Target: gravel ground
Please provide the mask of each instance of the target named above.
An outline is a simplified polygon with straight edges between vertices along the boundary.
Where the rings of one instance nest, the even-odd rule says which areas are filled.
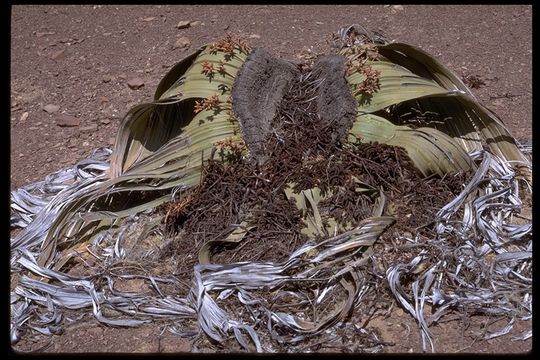
[[[86,157],[98,146],[112,146],[121,118],[131,106],[150,100],[159,81],[174,64],[203,44],[210,42],[228,32],[245,34],[253,46],[266,47],[281,58],[297,62],[301,55],[327,51],[330,35],[341,27],[356,23],[380,32],[391,39],[415,45],[429,52],[459,75],[479,78],[481,86],[474,90],[481,102],[499,115],[517,139],[532,139],[532,6],[423,6],[418,5],[390,6],[377,5],[363,6],[322,5],[284,6],[229,5],[215,6],[191,5],[118,6],[112,5],[40,6],[18,5],[11,8],[11,149],[10,186],[12,190],[43,178],[50,173]],[[21,341],[15,349],[22,351],[33,351],[48,344],[46,352],[182,352],[190,350],[190,343],[162,333],[159,325],[151,325],[137,329],[116,329],[88,323],[80,327],[66,330],[64,334],[36,341]],[[487,341],[479,341],[463,333],[465,321],[454,321],[434,327],[435,344],[439,352],[510,353],[531,351],[532,340],[521,342],[510,341],[511,336],[530,327],[531,323],[519,323],[510,335]],[[406,315],[398,313],[373,325],[380,328],[383,339],[396,344],[388,348],[389,352],[418,352],[421,348],[417,327]],[[487,319],[469,319],[468,326],[482,329]],[[188,28],[177,28],[181,21],[191,22]]]

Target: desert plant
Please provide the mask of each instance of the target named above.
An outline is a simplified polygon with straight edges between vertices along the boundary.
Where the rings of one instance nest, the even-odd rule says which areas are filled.
[[[514,164],[516,168],[523,167],[525,172],[529,163],[500,119],[491,111],[479,103],[474,95],[459,78],[430,55],[411,45],[401,43],[381,44],[351,43],[339,52],[349,59],[349,69],[347,79],[358,101],[357,117],[350,132],[352,141],[359,138],[366,142],[377,142],[404,147],[415,164],[424,175],[435,173],[442,175],[450,171],[462,171],[472,167],[468,153],[486,148],[492,153]]]
[[[105,271],[95,276],[105,283],[100,291],[91,279],[81,279],[66,273],[71,259],[91,250],[83,244],[103,245],[100,261],[124,259],[127,254],[119,242],[137,219],[167,201],[183,198],[182,209],[192,200],[192,190],[201,183],[204,168],[210,159],[225,162],[238,162],[252,155],[241,122],[234,114],[231,93],[240,70],[254,52],[242,40],[229,35],[221,40],[202,47],[172,68],[157,86],[153,102],[132,107],[123,119],[112,151],[103,148],[71,169],[65,169],[49,176],[44,182],[33,184],[12,193],[12,226],[24,228],[11,242],[12,273],[31,271],[47,280],[41,281],[22,275],[12,298],[12,340],[16,342],[24,325],[48,334],[58,330],[59,318],[55,311],[49,322],[27,322],[35,308],[30,301],[46,306],[51,312],[58,306],[74,309],[92,307],[97,320],[119,326],[138,326],[152,317],[192,318],[211,339],[221,342],[232,334],[244,348],[251,349],[246,333],[259,351],[263,348],[254,327],[224,311],[217,303],[235,293],[243,306],[257,305],[268,321],[268,327],[273,339],[292,343],[323,332],[346,318],[366,293],[369,286],[366,267],[376,256],[373,247],[377,239],[395,220],[385,209],[385,196],[382,190],[353,178],[356,194],[370,194],[373,200],[368,218],[353,226],[340,227],[339,232],[320,240],[339,226],[334,218],[324,223],[318,207],[339,188],[322,191],[319,187],[294,191],[295,183],[287,183],[284,192],[302,210],[309,240],[282,262],[246,262],[224,265],[211,263],[211,249],[218,245],[240,243],[253,227],[245,220],[223,238],[208,240],[199,249],[199,264],[194,267],[192,287],[186,298],[161,293],[154,277],[146,276],[161,297],[115,292],[112,279],[132,276]],[[346,149],[362,143],[376,142],[404,148],[420,174],[425,177],[470,170],[476,174],[460,195],[441,210],[435,221],[437,241],[414,244],[419,247],[430,247],[447,256],[442,260],[430,258],[424,250],[408,264],[393,264],[386,273],[390,288],[398,300],[421,325],[423,338],[430,336],[422,308],[433,288],[432,304],[442,304],[442,309],[467,301],[466,296],[441,295],[441,274],[434,288],[435,273],[455,260],[443,240],[454,235],[466,242],[471,231],[480,234],[483,249],[492,245],[500,261],[530,261],[530,249],[504,248],[507,244],[497,239],[502,232],[511,242],[530,235],[530,227],[509,225],[505,221],[520,204],[515,169],[530,176],[530,163],[499,119],[481,104],[459,78],[425,52],[406,44],[347,40],[338,52],[347,60],[344,74],[357,112],[341,146]],[[296,305],[282,304],[285,310],[276,310],[252,292],[263,289],[277,294],[288,286],[287,294],[294,294],[296,304],[325,304],[333,307],[326,316],[307,319],[294,314]],[[103,316],[99,306],[106,306],[144,319],[111,319]],[[497,292],[466,283],[468,292],[475,294],[481,289],[486,300],[480,306],[490,306]],[[400,275],[408,271],[418,277],[409,294],[400,282]],[[503,197],[500,216],[485,211],[485,204]],[[477,265],[486,270],[483,260],[474,259],[473,265],[460,263],[456,271],[475,271]],[[521,291],[526,292],[528,263],[518,269]],[[335,302],[330,294],[339,287],[346,296],[343,301]],[[506,269],[496,268],[495,284],[503,283]],[[283,72],[295,78],[294,65],[281,63]],[[507,304],[501,300],[491,313],[500,314]],[[290,336],[278,335],[274,326],[286,328]],[[422,272],[416,268],[425,259],[431,261]],[[315,79],[306,87],[317,88],[322,81]],[[264,52],[258,52],[264,63],[270,57]],[[463,207],[463,222],[455,220]],[[334,56],[327,64],[340,66]],[[175,282],[172,276],[157,280]],[[269,103],[276,109],[273,98]]]
[[[126,217],[155,207],[171,198],[171,193],[194,187],[200,181],[202,164],[211,154],[215,143],[225,140],[241,140],[238,122],[233,116],[229,96],[236,73],[251,50],[239,39],[229,36],[217,42],[204,46],[177,64],[163,79],[157,87],[154,102],[138,105],[129,110],[121,123],[114,146],[108,171],[75,186],[55,197],[47,206],[46,215],[40,215],[17,237],[12,245],[15,254],[20,246],[38,245],[43,247],[38,260],[40,264],[59,270],[66,262],[71,248],[96,236],[100,229],[118,227]],[[211,74],[206,70],[213,65],[221,71]],[[50,215],[58,212],[56,217]]]

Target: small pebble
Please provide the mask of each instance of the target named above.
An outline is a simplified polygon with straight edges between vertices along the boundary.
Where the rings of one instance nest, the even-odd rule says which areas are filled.
[[[189,28],[191,24],[191,21],[180,21],[176,26],[176,28],[181,29]]]
[[[51,104],[49,104],[45,106],[44,105],[43,110],[50,114],[54,113],[58,111],[59,111],[60,107],[57,105]]]
[[[186,48],[186,49],[190,47],[191,43],[188,37],[181,37],[176,40],[177,41],[173,44],[172,49],[174,50],[179,48],[182,49]]]
[[[130,80],[129,80],[127,84],[130,89],[135,90],[142,88],[144,85],[144,81],[140,78],[134,78]]]
[[[80,120],[77,118],[73,116],[65,114],[61,114],[57,116],[56,120],[56,124],[61,127],[75,127],[80,125]]]
[[[65,53],[65,50],[60,50],[55,52],[51,55],[51,59],[53,60],[57,60],[63,58]]]

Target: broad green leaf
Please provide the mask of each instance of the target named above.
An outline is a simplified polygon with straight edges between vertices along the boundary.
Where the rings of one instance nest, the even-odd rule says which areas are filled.
[[[503,123],[495,114],[467,95],[452,94],[420,98],[413,101],[402,103],[393,110],[395,116],[408,112],[413,108],[428,110],[442,120],[429,122],[425,126],[433,127],[452,137],[468,152],[482,149],[486,147],[494,154],[506,160],[519,162],[525,164],[529,163],[527,159],[517,147],[515,140],[511,135]]]
[[[183,76],[196,59],[205,48],[206,47],[202,47],[197,50],[176,64],[162,79],[158,85],[155,92],[154,99],[156,101],[160,99],[165,92],[179,82],[183,82]]]
[[[220,52],[212,54],[204,47],[175,66],[158,86],[155,97],[160,99],[153,102],[136,106],[130,110],[122,122],[115,143],[108,176],[95,182],[95,186],[86,186],[69,198],[58,198],[58,215],[51,225],[43,244],[44,251],[40,254],[39,263],[47,266],[58,260],[55,249],[72,247],[74,243],[90,239],[96,235],[98,229],[118,227],[127,216],[151,209],[170,199],[173,189],[187,189],[200,183],[203,164],[210,156],[215,143],[224,139],[242,140],[238,122],[231,119],[229,97],[236,73],[246,55],[239,52],[228,61],[224,61],[224,54]],[[218,64],[223,59],[227,75],[216,74],[212,80],[201,73],[203,62]],[[219,101],[215,108],[194,112],[194,100],[217,96]]]
[[[368,96],[362,93],[355,96],[359,103],[358,110],[359,113],[372,113],[390,106],[406,101],[432,95],[448,94],[450,92],[439,85],[434,81],[420,77],[411,72],[405,68],[398,65],[383,61],[368,61],[367,65],[371,66],[373,70],[380,71],[379,81],[380,85],[380,90]],[[365,80],[366,76],[358,72],[354,72],[346,78],[354,92],[356,85]]]
[[[172,98],[182,99],[197,98],[204,98],[209,95],[205,92],[210,89],[214,92],[224,92],[219,89],[228,89],[229,93],[232,87],[232,83],[238,71],[246,59],[248,55],[235,50],[235,56],[225,61],[223,52],[212,53],[208,48],[204,48],[182,76],[183,81],[176,85],[172,86],[160,96],[160,100]],[[203,73],[203,64],[206,63],[212,65],[216,71],[212,78]],[[217,72],[221,60],[224,61],[224,74]]]
[[[402,43],[392,43],[385,45],[377,46],[379,53],[392,63],[397,64],[406,68],[412,72],[424,78],[436,81],[439,85],[448,90],[458,90],[473,97],[474,95],[458,76],[457,76],[449,69],[443,65],[432,56],[426,52],[416,47]]]
[[[468,170],[474,166],[468,155],[452,138],[435,129],[429,128],[423,128],[413,129],[407,126],[401,126],[395,125],[383,117],[371,114],[358,116],[353,125],[350,131],[349,141],[353,142],[360,137],[363,142],[376,142],[404,148],[415,165],[423,175],[428,175],[435,173],[443,176],[446,172]]]
[[[472,93],[457,76],[425,52],[405,44],[390,44],[378,47],[385,60],[366,62],[375,70],[380,71],[379,81],[381,89],[370,95],[363,93],[357,95],[359,115],[387,112],[392,112],[394,120],[404,114],[415,111],[435,113],[440,120],[423,124],[424,127],[432,127],[455,139],[466,152],[482,149],[485,145],[495,154],[504,159],[528,166],[529,162],[517,147],[515,141],[501,120],[492,112],[478,102]],[[367,77],[358,71],[346,77],[353,91]],[[394,130],[389,130],[388,124],[380,124],[385,129],[380,136],[378,129],[369,127],[365,131],[374,138],[384,138],[385,134],[393,134]],[[434,132],[432,136],[439,137]],[[448,167],[444,165],[438,169]],[[447,139],[441,142],[448,143]],[[430,168],[435,169],[433,164]]]

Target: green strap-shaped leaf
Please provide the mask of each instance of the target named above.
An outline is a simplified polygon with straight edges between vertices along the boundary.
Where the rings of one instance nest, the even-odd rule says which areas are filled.
[[[204,98],[208,96],[208,90],[221,93],[227,89],[230,92],[234,79],[238,71],[247,58],[247,54],[236,51],[234,56],[226,60],[222,52],[213,53],[208,49],[204,49],[182,76],[183,80],[178,84],[172,86],[160,96],[160,100],[172,98],[182,99],[197,98]],[[203,64],[210,64],[215,70],[214,74],[210,76],[203,73]],[[218,72],[220,61],[224,62],[223,67],[226,70],[222,73]]]
[[[453,138],[468,152],[483,149],[486,145],[492,153],[508,161],[515,161],[525,164],[529,164],[528,160],[518,148],[514,139],[502,121],[492,112],[469,96],[461,94],[454,94],[450,95],[441,95],[421,98],[401,104],[399,108],[395,110],[397,114],[405,113],[412,107],[423,109],[427,109],[431,112],[438,114],[438,118],[443,120],[431,122],[425,125],[439,130]]]
[[[426,52],[414,46],[402,43],[389,43],[391,44],[377,46],[379,53],[392,63],[397,64],[422,77],[427,79],[431,79],[435,81],[442,87],[448,90],[459,90],[470,96],[474,97],[474,95],[458,76],[457,76],[449,69],[443,65],[432,56]]]
[[[442,175],[448,172],[455,171],[469,170],[474,166],[468,155],[465,151],[455,140],[443,133],[435,129],[429,128],[425,128],[413,129],[407,126],[399,126],[395,125],[383,117],[371,114],[365,114],[357,117],[350,131],[349,141],[354,141],[359,137],[365,142],[376,142],[404,148],[415,165],[425,176],[434,173]]]
[[[205,46],[203,46],[176,64],[162,79],[158,85],[155,92],[154,97],[155,101],[159,100],[165,92],[179,82],[183,82],[183,76],[196,59],[205,48]],[[165,95],[163,98],[167,98]]]
[[[97,229],[118,227],[126,217],[157,206],[170,198],[173,188],[187,189],[200,183],[203,164],[210,156],[216,142],[227,139],[240,140],[240,131],[238,123],[231,119],[229,97],[236,72],[247,55],[238,51],[227,61],[223,52],[211,53],[205,47],[173,68],[160,83],[156,92],[157,101],[136,106],[129,111],[120,126],[114,147],[108,176],[97,181],[95,185],[82,187],[78,192],[58,197],[53,205],[58,213],[51,225],[42,244],[44,250],[39,257],[40,264],[48,266],[61,263],[56,249],[70,247],[78,242],[90,239],[97,234]],[[226,75],[216,73],[213,79],[201,74],[203,62],[223,65]],[[194,100],[217,96],[218,104],[194,114]]]
[[[376,92],[370,95],[365,95],[363,92],[355,96],[359,103],[358,110],[359,113],[372,113],[393,105],[410,100],[432,95],[449,94],[448,90],[442,87],[432,80],[426,79],[416,75],[405,68],[389,62],[381,61],[368,61],[367,65],[371,66],[373,70],[380,71],[379,81],[380,85],[380,89]],[[367,77],[359,72],[354,72],[346,78],[354,92],[356,85],[363,82]]]
[[[186,100],[203,99],[218,96],[224,112],[231,106],[227,102],[236,74],[248,55],[236,50],[233,56],[229,58],[222,52],[212,52],[208,47],[203,47],[198,51],[182,61],[167,74],[158,87],[156,97],[160,94],[159,99],[154,102],[137,106],[129,110],[120,127],[114,147],[110,172],[111,176],[119,176],[133,165],[151,154],[183,131],[186,125],[206,119],[202,116],[194,119],[193,103]],[[213,77],[202,73],[204,62],[212,65],[215,70]],[[179,82],[173,82],[172,74],[183,80]],[[224,74],[218,72],[219,64],[223,64]],[[173,84],[166,91],[162,88],[171,83]],[[197,140],[191,139],[193,144]]]
[[[486,145],[495,154],[504,159],[528,165],[528,161],[517,147],[515,141],[502,121],[492,112],[478,102],[472,93],[458,77],[428,54],[414,47],[404,44],[390,44],[378,47],[384,59],[380,61],[367,61],[367,65],[380,72],[379,81],[380,89],[372,94],[359,93],[355,96],[358,101],[357,111],[359,115],[371,114],[392,108],[394,118],[415,110],[429,111],[437,115],[440,120],[426,123],[422,126],[434,128],[455,139],[466,152],[482,149]],[[354,92],[356,85],[361,83],[367,78],[362,72],[356,72],[346,77]],[[363,129],[375,139],[385,136],[376,134],[379,130],[368,127]],[[394,134],[393,129],[385,132]],[[379,126],[388,128],[388,124]]]

